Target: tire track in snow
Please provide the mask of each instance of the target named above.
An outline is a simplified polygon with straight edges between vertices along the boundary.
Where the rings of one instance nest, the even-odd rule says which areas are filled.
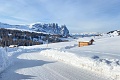
[[[98,75],[98,74],[92,72],[89,72],[89,71],[78,68],[76,68],[76,67],[72,66],[71,67],[68,67],[70,65],[66,64],[66,66],[62,66],[59,64],[56,65],[57,67],[55,67],[53,66],[54,68],[51,68],[51,66],[47,68],[53,69],[53,71],[56,71],[57,72],[59,70],[59,74],[62,74],[63,75],[64,74],[64,76],[69,77],[69,80],[108,80],[107,78],[105,79],[105,77],[102,76],[102,75]],[[72,69],[72,67],[76,68],[76,69]],[[79,74],[79,76],[75,76]],[[64,72],[61,71],[64,71]],[[64,73],[64,72],[66,72]],[[109,80],[111,80],[109,79]],[[59,66],[59,67],[58,66]],[[56,70],[57,70],[57,71]],[[66,74],[67,73],[67,74]],[[72,76],[71,75],[72,75]]]
[[[54,70],[49,67],[45,67],[45,70],[49,71],[50,74],[56,77],[57,75],[57,77],[61,77],[63,79],[57,79],[60,80],[69,80],[69,79],[58,72]]]

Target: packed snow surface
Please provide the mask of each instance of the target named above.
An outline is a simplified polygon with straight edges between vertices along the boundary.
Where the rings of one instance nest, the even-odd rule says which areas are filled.
[[[119,49],[120,43],[120,36],[111,37],[107,36],[99,36],[97,37],[88,37],[76,39],[69,39],[69,42],[54,43],[41,45],[26,47],[12,48],[8,48],[8,54],[9,59],[13,59],[11,61],[15,62],[17,59],[19,63],[21,63],[18,65],[17,63],[16,65],[14,64],[15,67],[17,67],[24,63],[24,65],[27,64],[28,64],[28,66],[24,66],[22,68],[24,74],[30,73],[30,71],[28,70],[27,70],[28,72],[24,72],[25,68],[29,69],[29,68],[31,64],[32,66],[33,63],[38,66],[40,65],[35,64],[34,61],[30,63],[25,63],[23,62],[27,59],[28,60],[34,60],[38,59],[38,61],[41,57],[39,56],[46,56],[50,59],[53,59],[60,62],[64,62],[61,64],[63,65],[66,65],[64,63],[67,63],[70,67],[70,65],[76,67],[76,68],[85,70],[89,72],[97,74],[97,76],[102,75],[103,78],[103,74],[109,80],[120,80],[120,47]],[[87,41],[91,39],[94,39],[95,41],[93,44],[93,45],[81,47],[78,47],[78,42],[81,41]],[[63,80],[69,79],[72,80],[78,80],[81,78],[79,77],[75,79],[74,78],[70,78],[71,75],[68,76],[70,77],[66,79],[64,75],[64,79],[60,78]],[[81,79],[84,80],[104,80],[105,78],[103,79],[87,78],[89,79]],[[54,77],[55,79],[53,79],[53,76],[49,79],[52,80],[53,80],[57,79],[57,77]],[[33,70],[33,69],[30,68],[31,71],[31,72],[35,74],[38,74],[34,72],[32,72]],[[58,63],[51,69],[55,70],[53,69],[57,66],[56,65],[61,63]],[[23,73],[19,73],[19,67],[18,70],[16,70],[17,73],[21,74]],[[20,62],[18,59],[22,59],[24,61]],[[56,74],[60,73],[60,71],[59,70],[58,73],[56,73],[56,70],[54,74]],[[67,73],[63,73],[66,74],[72,74],[68,72]],[[36,72],[38,68],[35,68]],[[73,71],[74,74],[77,71]],[[28,53],[26,54],[21,54],[23,53]],[[47,80],[43,77],[44,79],[42,80]],[[15,57],[17,54],[17,58]],[[40,67],[39,70],[40,71],[41,71]],[[53,63],[51,64],[54,64],[54,60]],[[38,78],[41,80],[43,79]],[[51,67],[49,66],[48,66],[46,67]],[[40,75],[38,76],[42,75],[39,73]],[[76,74],[81,74],[79,73],[78,73]],[[29,56],[24,56],[27,55]],[[66,70],[65,67],[64,69]],[[86,75],[85,73],[84,76]],[[46,76],[48,76],[50,77],[49,75]],[[14,55],[14,59],[13,57]],[[43,66],[42,68],[44,68]],[[5,80],[4,78],[3,80]],[[38,80],[37,78],[36,80]],[[35,53],[36,52],[38,53]],[[21,56],[18,56],[19,55]]]
[[[45,57],[40,54],[40,52],[35,52],[35,48],[33,53],[32,51],[31,53],[31,50],[27,50],[26,48],[26,51],[22,51],[25,53],[14,55],[17,57],[14,57],[14,64],[12,65],[0,75],[1,76],[0,80],[81,80],[79,79],[86,80],[110,80],[108,79],[102,75],[99,75],[92,72],[88,71],[72,66],[68,64],[62,63],[64,62],[57,61],[53,59]],[[43,49],[39,50],[42,51],[42,50]],[[38,51],[37,49],[36,51]]]

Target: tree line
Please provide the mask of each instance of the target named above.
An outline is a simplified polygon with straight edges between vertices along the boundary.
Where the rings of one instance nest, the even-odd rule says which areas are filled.
[[[63,37],[60,35],[56,35],[46,34],[34,32],[24,31],[18,30],[14,30],[2,28],[0,28],[0,46],[4,47],[7,46],[14,45],[23,46],[27,46],[38,45],[42,44],[47,41],[50,43],[57,42],[62,42],[62,40],[58,38]]]

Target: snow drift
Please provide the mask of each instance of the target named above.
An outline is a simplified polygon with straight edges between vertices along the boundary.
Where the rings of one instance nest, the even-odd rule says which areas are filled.
[[[102,75],[104,75],[112,79],[117,79],[119,80],[120,78],[120,73],[119,75],[120,69],[120,61],[116,59],[102,59],[97,56],[94,56],[90,58],[91,57],[79,57],[77,56],[73,53],[62,51],[51,49],[49,50],[44,50],[40,52],[40,54],[45,56],[55,58],[53,59],[59,60],[64,62],[75,66],[81,68],[86,69],[92,71],[93,71]]]
[[[0,73],[9,66],[10,62],[8,58],[8,55],[4,49],[5,48],[0,48]]]

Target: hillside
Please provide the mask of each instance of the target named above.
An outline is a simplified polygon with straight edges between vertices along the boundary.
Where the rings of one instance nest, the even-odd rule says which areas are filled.
[[[25,46],[40,45],[40,44],[49,43],[60,42],[63,40],[59,39],[62,37],[58,35],[45,34],[43,33],[30,32],[28,31],[14,30],[2,28],[0,28],[0,46],[2,46],[3,47],[12,45]]]
[[[112,30],[114,31],[109,31],[107,34],[114,36],[116,36],[120,35],[120,30]]]
[[[33,32],[40,32],[50,34],[56,35],[60,35],[64,37],[70,36],[69,35],[69,31],[66,26],[66,25],[59,26],[57,23],[45,24],[40,23],[36,23],[28,25],[12,25],[4,23],[1,23],[0,21],[0,28],[3,28],[15,30],[19,30]]]
[[[21,79],[30,79],[31,77],[29,76],[35,76],[31,79],[35,80],[46,80],[46,78],[52,80],[67,80],[65,79],[74,80],[80,80],[78,79],[87,80],[120,80],[120,52],[119,46],[120,46],[120,36],[116,36],[112,37],[104,35],[105,36],[89,37],[85,37],[77,39],[71,39],[69,38],[70,41],[68,42],[52,43],[47,45],[46,44],[42,45],[28,46],[24,47],[12,48],[7,48],[8,52],[9,53],[5,53],[3,50],[6,50],[3,48],[2,47],[0,51],[6,54],[5,55],[0,56],[2,60],[0,60],[4,62],[0,62],[0,64],[3,66],[0,66],[1,69],[0,70],[4,70],[5,68],[9,63],[9,61],[13,60],[14,65],[9,68],[2,73],[2,78],[1,76],[0,80],[5,80],[10,78],[10,80]],[[92,37],[95,41],[93,44],[93,45],[81,47],[78,47],[78,41],[85,40],[83,41],[89,40],[91,39]],[[71,65],[75,68],[70,68],[66,66],[59,64],[55,64],[58,62],[66,63],[69,65]],[[43,56],[47,56],[45,57],[50,59],[44,59]],[[79,73],[82,69],[82,73],[84,74]],[[95,78],[95,76],[97,76],[100,78]],[[90,72],[90,74],[86,74],[86,73]],[[48,64],[50,61],[51,65]],[[94,76],[90,75],[91,74],[94,74]],[[51,62],[50,60],[55,60]],[[79,70],[74,70],[77,68]],[[54,65],[53,66],[53,67],[50,66]],[[101,78],[105,77],[104,78],[104,79]],[[9,55],[8,57],[6,56]],[[77,75],[76,73],[77,71]]]

